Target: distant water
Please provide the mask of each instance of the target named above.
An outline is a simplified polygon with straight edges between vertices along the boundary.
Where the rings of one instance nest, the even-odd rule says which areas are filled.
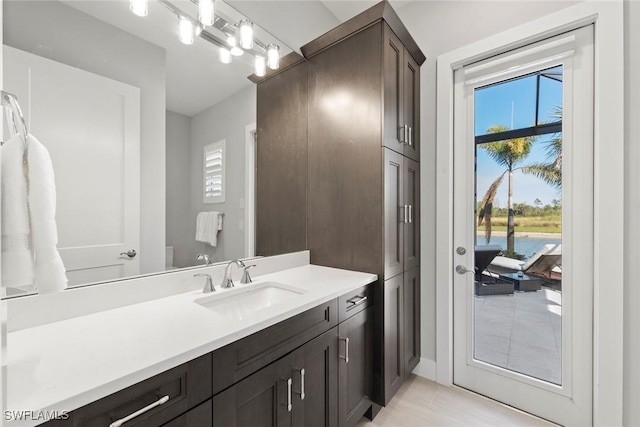
[[[561,244],[561,238],[539,237],[521,237],[515,236],[515,251],[525,256],[525,258],[529,258],[540,250],[546,244]],[[489,244],[494,245],[499,245],[505,250],[507,246],[507,240],[506,236],[492,236]],[[477,241],[479,245],[484,245],[486,241],[482,232],[477,235]]]

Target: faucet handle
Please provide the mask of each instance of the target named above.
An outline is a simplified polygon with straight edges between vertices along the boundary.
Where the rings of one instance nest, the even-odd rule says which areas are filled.
[[[208,293],[215,292],[216,290],[213,284],[211,275],[209,274],[195,274],[194,277],[206,277],[206,280],[205,285],[203,289],[203,293]]]
[[[248,270],[251,268],[256,267],[255,263],[254,265],[250,265],[246,266],[243,267],[243,275],[240,282],[241,284],[245,284],[252,283],[252,279]]]
[[[206,254],[202,253],[198,254],[197,253],[196,259],[199,260],[203,260],[205,261],[205,265],[207,266],[211,265],[210,257]]]

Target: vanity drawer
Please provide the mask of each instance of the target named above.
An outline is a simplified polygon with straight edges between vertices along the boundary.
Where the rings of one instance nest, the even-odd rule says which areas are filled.
[[[339,297],[338,304],[338,310],[339,322],[342,322],[365,309],[373,304],[373,289],[377,282],[374,282]]]
[[[249,336],[213,352],[212,356],[213,364],[213,391],[214,395],[253,373],[328,330],[337,325],[338,321],[338,302],[336,298],[332,300]]]
[[[123,427],[157,427],[175,418],[208,399],[211,395],[211,355],[208,354],[122,390],[72,412],[70,418],[64,426],[101,427],[108,427],[113,423],[157,402],[164,401],[149,410],[122,424]]]

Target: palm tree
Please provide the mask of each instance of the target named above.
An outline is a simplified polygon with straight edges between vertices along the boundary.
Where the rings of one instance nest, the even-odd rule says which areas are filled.
[[[515,241],[515,227],[513,203],[513,175],[517,165],[527,157],[536,138],[535,136],[530,136],[493,142],[481,145],[481,148],[500,165],[506,168],[491,185],[485,195],[480,206],[478,217],[478,225],[482,225],[483,221],[485,222],[485,238],[488,244],[491,237],[491,214],[494,200],[505,175],[508,175],[508,210],[507,233],[507,252],[514,253]],[[487,131],[487,133],[496,133],[508,131],[510,129],[501,125],[493,125]]]
[[[558,133],[550,140],[545,142],[548,162],[544,163],[534,163],[521,168],[523,173],[531,174],[541,179],[551,185],[560,189],[562,186],[562,134]],[[563,107],[559,106],[554,109],[550,116],[557,122],[562,120]]]

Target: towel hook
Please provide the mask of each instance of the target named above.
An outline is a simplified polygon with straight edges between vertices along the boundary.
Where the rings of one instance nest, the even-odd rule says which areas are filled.
[[[17,96],[9,92],[1,91],[0,102],[6,109],[6,113],[7,121],[12,131],[12,135],[20,134],[26,147],[28,132],[25,120],[18,102],[17,100]]]

